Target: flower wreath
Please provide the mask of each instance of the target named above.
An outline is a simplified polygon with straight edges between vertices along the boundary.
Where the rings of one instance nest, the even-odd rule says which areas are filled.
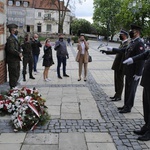
[[[47,107],[45,105],[45,99],[43,99],[36,88],[31,89],[24,87],[20,90],[17,88],[12,89],[5,93],[1,94],[0,95],[0,110],[1,114],[11,114],[12,123],[14,128],[14,131],[23,130],[25,131],[30,130],[35,130],[33,129],[37,126],[35,125],[43,125],[50,117],[47,111]]]

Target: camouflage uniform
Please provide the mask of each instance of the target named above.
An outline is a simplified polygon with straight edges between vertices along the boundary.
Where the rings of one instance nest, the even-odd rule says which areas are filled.
[[[20,74],[20,59],[21,61],[19,54],[20,56],[21,51],[20,50],[20,46],[17,39],[16,39],[14,35],[11,34],[8,38],[7,40],[7,44],[6,57],[7,60],[6,60],[8,64],[9,78],[9,82],[10,88],[12,88],[16,86],[17,86],[17,84]]]
[[[23,50],[22,54],[23,52],[23,73],[22,71],[23,76],[23,80],[26,81],[26,80],[25,76],[27,72],[26,73],[27,63],[29,66],[29,77],[33,79],[34,77],[32,75],[33,62],[32,47],[30,42],[26,41],[27,42],[23,42],[25,43],[21,45],[21,46]]]

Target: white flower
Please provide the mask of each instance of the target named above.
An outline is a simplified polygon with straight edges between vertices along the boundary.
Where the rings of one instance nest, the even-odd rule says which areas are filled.
[[[1,110],[4,106],[4,104],[0,104],[0,108]]]
[[[11,117],[12,120],[15,120],[16,118],[15,114],[14,116],[13,114]]]

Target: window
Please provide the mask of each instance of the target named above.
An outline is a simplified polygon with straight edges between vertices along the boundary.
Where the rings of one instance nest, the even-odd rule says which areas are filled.
[[[27,32],[30,32],[30,27],[31,26],[27,25]]]
[[[45,20],[47,20],[51,19],[51,14],[45,14],[44,17]]]
[[[13,5],[13,1],[11,0],[9,0],[8,3],[9,6],[12,6]]]
[[[41,17],[41,12],[38,12],[38,17]]]
[[[41,32],[42,30],[42,25],[43,24],[39,23],[37,25],[37,32]]]
[[[52,31],[52,25],[51,24],[47,24],[47,26],[46,30],[48,31]]]
[[[20,1],[16,1],[16,6],[20,6]]]
[[[24,2],[23,5],[24,7],[28,7],[29,3],[28,2]]]

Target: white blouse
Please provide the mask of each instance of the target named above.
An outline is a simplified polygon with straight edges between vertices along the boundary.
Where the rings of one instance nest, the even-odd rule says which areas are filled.
[[[85,46],[84,42],[80,42],[82,49],[82,50],[81,54],[85,54]]]

